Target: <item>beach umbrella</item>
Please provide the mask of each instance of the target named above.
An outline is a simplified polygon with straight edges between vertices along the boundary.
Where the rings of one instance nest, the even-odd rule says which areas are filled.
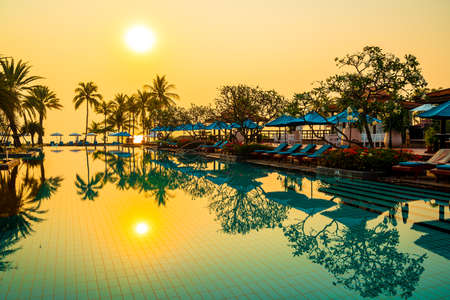
[[[340,123],[354,123],[358,122],[360,118],[360,114],[357,111],[353,110],[350,107],[348,108],[342,112],[327,119],[329,123],[335,124]],[[368,115],[366,115],[366,118],[369,124],[377,123],[381,123],[381,120],[375,118]]]
[[[55,137],[59,137],[60,139],[60,143],[62,140],[62,136],[64,135],[58,132],[54,132],[56,133],[53,133],[49,136]]]
[[[425,104],[421,105],[417,107],[410,110],[412,112],[424,112],[429,110],[435,107],[437,105],[429,104]]]
[[[123,137],[131,137],[131,136],[128,132],[124,131],[123,132],[119,132],[116,136]]]
[[[287,126],[289,126],[289,123],[294,121],[296,118],[291,116],[283,115],[274,120],[265,124],[265,127],[276,127],[280,128],[281,127],[285,127],[284,133],[285,137],[285,141],[286,140],[287,132]],[[278,132],[279,138],[281,138],[281,132],[279,128],[279,134]]]
[[[420,114],[418,116],[422,118],[440,119],[442,120],[446,119],[450,119],[450,101],[448,101],[444,103],[431,109]]]
[[[296,118],[291,116],[283,115],[269,122],[264,125],[266,127],[283,127],[288,126],[290,122],[292,122],[297,119]]]
[[[446,133],[446,121],[450,119],[450,101],[448,101],[444,103],[429,110],[418,115],[419,117],[424,118],[436,119],[441,120],[441,131],[439,136],[440,140],[440,147],[443,148],[445,143],[445,141],[448,136]]]
[[[217,121],[207,126],[206,129],[213,130],[217,130],[228,129],[229,127],[230,126],[226,123],[221,121]]]
[[[69,136],[74,137],[76,137],[76,143],[77,143],[80,136],[83,136],[81,134],[77,133],[72,133],[70,134],[69,135]]]
[[[87,133],[87,135],[85,136],[90,137],[88,136],[94,137],[94,141],[96,141],[96,138],[97,134],[93,133]]]
[[[193,130],[204,130],[208,128],[203,124],[200,122],[197,123],[193,125]]]
[[[329,123],[329,121],[324,117],[318,113],[314,111],[312,111],[303,116],[295,119],[287,123],[287,125],[291,126],[312,125],[324,125]]]

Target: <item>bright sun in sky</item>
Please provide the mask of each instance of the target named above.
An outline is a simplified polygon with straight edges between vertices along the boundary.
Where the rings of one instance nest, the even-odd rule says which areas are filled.
[[[146,27],[141,25],[137,25],[132,27],[127,30],[125,37],[125,41],[128,47],[135,52],[140,53],[144,53],[150,50],[155,42],[155,38],[153,33],[150,29]]]
[[[139,235],[144,235],[148,232],[150,228],[148,224],[145,222],[141,222],[135,225],[135,232]]]

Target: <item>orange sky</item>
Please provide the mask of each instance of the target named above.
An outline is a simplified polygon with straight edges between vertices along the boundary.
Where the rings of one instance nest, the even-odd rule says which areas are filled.
[[[216,94],[216,88],[224,84],[244,83],[278,91],[289,98],[293,93],[310,89],[312,82],[323,79],[336,72],[333,57],[361,50],[364,45],[376,45],[399,56],[410,52],[418,57],[430,87],[450,87],[450,0],[348,1],[316,1],[288,0],[284,1],[246,0],[213,1],[209,0],[171,1],[130,0],[126,1],[86,0],[72,1],[50,0],[0,0],[0,27],[2,31],[0,42],[0,54],[25,59],[33,65],[33,72],[46,78],[42,83],[52,87],[65,105],[63,111],[50,113],[46,124],[47,134],[56,131],[66,133],[83,131],[85,110],[74,112],[72,100],[78,81],[95,81],[106,99],[111,99],[116,92],[131,93],[151,81],[155,74],[166,74],[169,81],[176,84],[182,106],[194,102],[200,104],[210,103]],[[134,24],[142,24],[151,28],[157,37],[153,51],[143,54],[132,53],[124,43],[124,32]]]

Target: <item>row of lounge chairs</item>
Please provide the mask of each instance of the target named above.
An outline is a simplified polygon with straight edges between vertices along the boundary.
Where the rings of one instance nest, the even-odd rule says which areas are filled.
[[[412,175],[415,179],[420,175],[425,175],[428,170],[437,177],[436,178],[438,181],[443,178],[450,178],[450,149],[441,149],[433,155],[429,160],[425,161],[410,161],[400,162],[399,164],[392,167],[392,171],[396,173],[400,173]]]
[[[303,147],[302,148],[303,144],[295,144],[288,148],[288,144],[283,143],[273,150],[256,150],[255,154],[261,158],[277,158],[280,160],[287,158],[290,158],[300,160],[316,160],[319,158],[321,158],[324,153],[332,148],[332,146],[327,144],[321,146],[317,149],[317,144],[309,144]]]
[[[272,150],[255,150],[251,155],[255,156],[261,159],[263,158],[268,159],[273,158],[281,160],[285,158],[290,158],[300,160],[315,160],[321,157],[324,153],[333,147],[330,145],[323,145],[318,148],[316,144],[309,144],[304,146],[304,148],[302,144],[295,144],[289,147],[288,143],[281,143],[279,146]],[[212,145],[202,145],[198,147],[198,150],[211,152],[216,151],[220,152],[228,142],[226,141],[219,141]]]

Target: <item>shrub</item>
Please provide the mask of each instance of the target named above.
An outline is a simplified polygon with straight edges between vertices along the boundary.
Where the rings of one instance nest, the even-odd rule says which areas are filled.
[[[258,149],[269,150],[267,149],[272,149],[272,147],[266,145],[253,143],[253,144],[232,143],[229,143],[224,146],[224,151],[235,155],[243,156],[247,156],[251,153]]]
[[[320,164],[326,167],[352,170],[367,171],[382,171],[389,172],[392,166],[397,164],[401,161],[416,160],[422,159],[421,157],[413,154],[409,151],[405,150],[401,151],[389,149],[375,149],[359,148],[357,149],[349,148],[347,149],[337,149],[330,151],[325,154],[320,162]]]

